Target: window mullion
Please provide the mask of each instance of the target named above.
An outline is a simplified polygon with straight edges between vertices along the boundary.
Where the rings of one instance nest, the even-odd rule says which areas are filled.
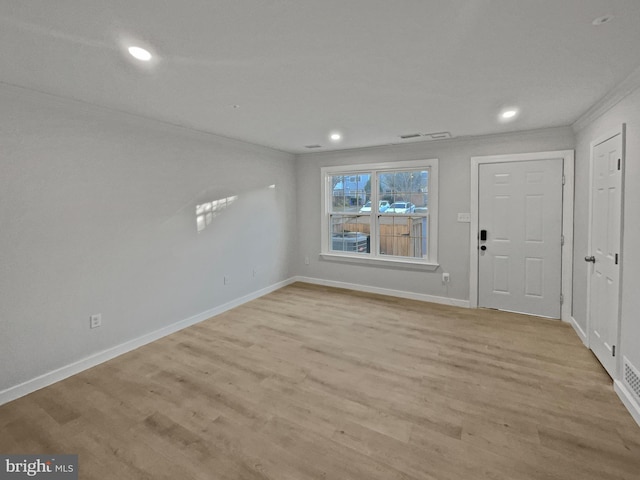
[[[372,204],[370,223],[371,236],[370,239],[370,255],[376,258],[379,254],[379,191],[377,175],[377,170],[371,170],[371,192],[370,196]]]

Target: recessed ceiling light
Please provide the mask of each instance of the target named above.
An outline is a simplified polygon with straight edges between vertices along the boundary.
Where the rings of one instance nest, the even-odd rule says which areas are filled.
[[[135,58],[142,61],[147,61],[151,60],[152,56],[150,52],[143,48],[135,46],[132,46],[128,48],[128,52]]]
[[[330,138],[333,141],[337,141],[341,140],[342,136],[340,133],[334,132],[335,133],[331,133]]]
[[[604,25],[602,24],[609,23],[612,19],[613,21],[614,16],[609,14],[597,18],[592,21],[592,25],[597,26]]]
[[[520,111],[516,108],[509,108],[502,110],[499,116],[500,120],[505,121],[510,121],[514,119],[518,116],[519,112]]]

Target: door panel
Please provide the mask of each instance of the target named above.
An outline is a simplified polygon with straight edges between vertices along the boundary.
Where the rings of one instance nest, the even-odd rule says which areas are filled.
[[[593,147],[592,158],[592,187],[591,249],[596,262],[590,267],[590,300],[589,341],[590,347],[611,376],[615,376],[616,365],[614,350],[618,335],[619,297],[619,283],[620,267],[619,262],[621,225],[622,173],[621,169],[622,147],[622,135],[619,134]],[[615,261],[618,254],[618,265]]]
[[[541,297],[543,294],[543,290],[542,286],[543,282],[543,259],[539,258],[525,258],[525,294],[529,296],[534,296]]]
[[[496,195],[493,202],[494,206],[493,215],[494,215],[493,230],[493,239],[501,241],[509,241],[508,215],[509,211],[509,206],[511,197],[507,195]]]
[[[487,241],[479,241],[480,247],[478,262],[478,306],[519,312],[556,318],[560,317],[562,210],[562,159],[481,164],[479,170],[479,228],[487,230]]]
[[[530,242],[543,242],[543,215],[544,197],[541,195],[527,195],[525,207],[525,241]]]
[[[493,293],[503,293],[508,294],[510,289],[509,288],[509,258],[506,256],[494,256],[494,278]]]

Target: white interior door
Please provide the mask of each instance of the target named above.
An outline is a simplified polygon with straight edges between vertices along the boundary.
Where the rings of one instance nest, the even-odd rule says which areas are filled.
[[[618,337],[620,263],[622,164],[622,134],[618,134],[594,146],[592,152],[592,201],[590,233],[591,254],[584,259],[591,262],[590,272],[589,325],[589,345],[609,374],[615,378],[616,363],[615,358],[615,347]]]
[[[479,169],[479,207],[478,306],[555,318],[560,318],[561,311],[562,233],[562,197],[563,159],[550,159],[486,164],[480,164]]]

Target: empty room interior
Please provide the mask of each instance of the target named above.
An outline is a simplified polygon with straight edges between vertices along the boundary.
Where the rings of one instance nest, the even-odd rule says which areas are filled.
[[[0,0],[0,478],[457,480],[462,479],[640,479],[640,178],[640,2],[636,0],[342,0],[165,0]]]

